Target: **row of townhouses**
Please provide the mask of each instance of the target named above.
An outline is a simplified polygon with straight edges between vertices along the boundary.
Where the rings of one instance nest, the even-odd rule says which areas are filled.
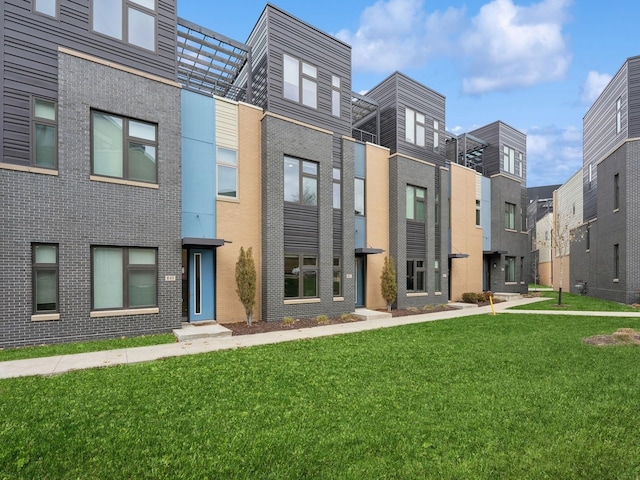
[[[640,303],[640,204],[640,57],[631,57],[626,60],[584,116],[583,123],[583,165],[568,181],[553,192],[551,218],[544,220],[547,229],[553,232],[553,246],[538,236],[538,241],[532,241],[532,257],[546,258],[552,268],[533,264],[539,271],[552,271],[550,280],[555,288],[623,303]]]
[[[446,132],[445,96],[396,71],[364,95],[352,92],[351,46],[268,3],[246,42],[234,40],[177,16],[176,0],[5,0],[2,5],[0,200],[0,258],[1,264],[0,347],[7,347],[167,332],[187,322],[243,322],[244,312],[235,292],[235,266],[241,247],[252,249],[259,275],[255,319],[265,321],[350,313],[357,307],[384,308],[379,283],[385,256],[393,257],[397,266],[398,308],[458,301],[465,291],[527,292],[530,245],[526,230],[526,135],[500,121],[458,136]]]

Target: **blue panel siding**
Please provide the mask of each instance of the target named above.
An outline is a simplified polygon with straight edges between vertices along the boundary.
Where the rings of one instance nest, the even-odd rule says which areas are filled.
[[[210,249],[191,249],[189,252],[189,322],[210,321],[215,319],[215,310],[214,306],[215,292],[214,271],[215,273],[215,251]],[[199,296],[196,295],[195,289],[196,285],[195,278],[195,254],[201,254],[201,270],[200,285],[201,291]],[[200,305],[199,314],[195,303],[196,299],[200,299]]]
[[[366,217],[360,216],[355,216],[355,248],[366,248]]]
[[[487,177],[481,177],[481,226],[483,230],[483,242],[482,247],[484,251],[491,251],[491,179]]]
[[[365,144],[361,143],[355,143],[355,177],[360,178],[366,178],[366,161]]]
[[[216,238],[216,209],[215,190],[216,186],[215,153],[215,104],[213,98],[183,90],[181,94],[182,104],[182,237],[211,238]]]

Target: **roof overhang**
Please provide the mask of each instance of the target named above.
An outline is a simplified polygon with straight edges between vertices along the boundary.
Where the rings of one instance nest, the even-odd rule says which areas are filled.
[[[505,250],[497,250],[495,251],[483,251],[483,254],[486,255],[499,255],[506,254],[509,252]]]
[[[182,246],[185,247],[210,248],[217,248],[222,246],[226,243],[224,239],[205,238],[187,237],[183,237],[182,240]]]
[[[464,258],[468,258],[469,256],[469,254],[461,253],[450,253],[448,256],[449,259]]]
[[[379,254],[384,252],[384,250],[383,249],[375,248],[356,248],[355,250],[355,254],[356,256],[360,255],[364,255]]]

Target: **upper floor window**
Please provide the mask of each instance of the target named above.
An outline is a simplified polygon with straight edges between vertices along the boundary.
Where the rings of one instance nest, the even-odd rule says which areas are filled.
[[[476,227],[481,225],[481,200],[477,199],[476,200],[475,219],[475,223]]]
[[[620,189],[619,174],[615,174],[614,177],[614,210],[618,210],[620,205],[619,202],[620,196],[619,191],[620,193]]]
[[[622,112],[621,103],[621,97],[617,97],[619,98],[616,101],[616,133],[620,133],[621,131],[622,126],[621,121],[621,110]]]
[[[314,162],[295,159],[290,157],[284,157],[284,200],[287,202],[297,203],[305,205],[317,205],[317,192],[318,164]]]
[[[341,97],[340,90],[341,86],[341,82],[339,77],[332,75],[332,115],[340,118]]]
[[[506,202],[505,205],[505,229],[515,230],[515,217],[516,205],[511,203]]]
[[[425,147],[425,115],[414,111],[406,107],[405,112],[405,140],[418,146]]]
[[[32,276],[33,288],[33,314],[58,312],[58,245],[52,244],[33,244],[32,249],[33,272]]]
[[[58,13],[58,0],[33,0],[33,11],[54,17],[57,17]]]
[[[301,103],[312,108],[317,108],[317,69],[318,68],[284,53],[283,58],[283,92],[284,98]]]
[[[418,187],[407,185],[406,190],[406,219],[422,222],[425,222],[425,189]]]
[[[341,169],[337,168],[333,168],[333,209],[341,209]]]
[[[217,181],[217,195],[232,198],[237,198],[237,151],[219,147],[217,149],[217,160],[216,158],[217,173],[216,177]]]
[[[94,111],[92,115],[92,174],[157,184],[157,125],[131,119]]]
[[[439,153],[440,149],[439,134],[439,123],[436,119],[433,122],[433,150],[435,153]]]
[[[156,51],[156,0],[93,0],[92,21],[92,27],[94,31],[152,51]]]
[[[619,244],[615,244],[614,247],[614,279],[619,279],[620,275],[620,263]]]
[[[589,191],[592,189],[593,173],[593,168],[592,164],[590,164],[588,170],[588,189]]]
[[[365,216],[365,180],[361,178],[354,178],[354,197],[355,215]]]
[[[37,98],[34,98],[32,109],[32,135],[33,139],[32,144],[32,163],[34,166],[53,169],[57,168],[57,106],[55,102]]]

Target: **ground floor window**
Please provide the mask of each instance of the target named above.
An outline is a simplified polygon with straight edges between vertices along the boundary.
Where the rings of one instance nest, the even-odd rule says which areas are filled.
[[[285,254],[284,265],[284,276],[285,298],[313,298],[318,296],[318,268],[317,257],[313,255],[295,254]]]
[[[341,258],[337,256],[333,258],[333,296],[338,297],[342,296],[342,283]]]
[[[121,247],[92,247],[92,309],[115,309],[153,307],[157,306],[157,250],[153,248]]]
[[[441,292],[441,281],[440,266],[440,262],[437,258],[435,261],[434,268],[434,273],[435,291],[437,292]]]
[[[406,290],[409,292],[425,292],[425,259],[407,259]]]
[[[32,274],[33,290],[33,310],[34,314],[45,313],[54,313],[58,312],[58,245],[52,244],[33,244],[32,248],[33,276]]]
[[[505,282],[510,283],[515,282],[515,265],[516,261],[515,257],[505,257]]]

